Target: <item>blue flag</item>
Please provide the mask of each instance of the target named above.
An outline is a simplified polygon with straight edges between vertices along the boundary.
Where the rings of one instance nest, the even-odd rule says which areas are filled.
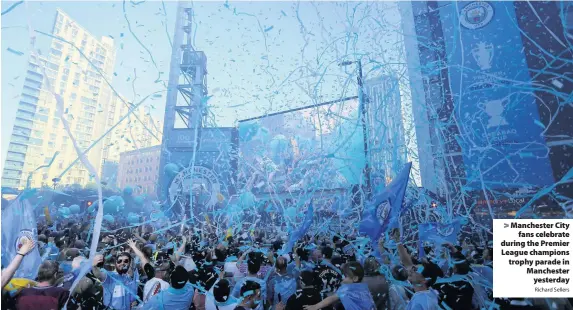
[[[23,199],[21,194],[7,207],[2,212],[2,247],[1,245],[2,252],[1,257],[3,266],[7,266],[17,254],[18,250],[22,244],[22,238],[26,237],[37,244],[37,229],[36,218],[33,211],[33,207],[27,199]],[[20,278],[35,279],[42,261],[37,246],[33,250],[24,257],[20,266],[16,272],[13,278]]]
[[[287,243],[283,249],[282,254],[289,253],[292,249],[295,243],[306,234],[311,225],[313,220],[314,210],[312,202],[311,202],[308,209],[303,222],[300,228],[290,234],[290,237]]]
[[[424,244],[428,242],[434,244],[433,249],[440,249],[442,245],[447,242],[449,243],[456,244],[458,234],[460,230],[461,226],[461,221],[457,219],[449,223],[438,223],[434,222],[428,223],[423,223],[419,225],[419,257],[421,258],[425,257]]]
[[[372,200],[367,203],[363,213],[359,228],[360,233],[368,235],[373,242],[376,242],[382,234],[386,232],[389,228],[398,227],[398,223],[404,197],[409,179],[411,163],[408,163],[399,174],[382,192],[376,193]]]

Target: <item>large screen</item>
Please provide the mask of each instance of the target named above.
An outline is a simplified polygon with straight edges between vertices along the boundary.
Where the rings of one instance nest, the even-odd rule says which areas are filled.
[[[364,138],[358,100],[351,99],[329,104],[322,104],[239,122],[239,147],[240,151],[239,168],[239,181],[254,192],[285,192],[320,189],[346,188],[352,185],[361,183],[365,163]]]

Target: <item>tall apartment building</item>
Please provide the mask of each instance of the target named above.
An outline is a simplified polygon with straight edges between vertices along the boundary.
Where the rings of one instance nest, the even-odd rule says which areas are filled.
[[[21,189],[26,187],[30,173],[43,165],[48,164],[54,155],[59,152],[51,166],[36,171],[30,179],[30,187],[52,186],[52,178],[58,177],[77,157],[77,152],[62,125],[61,119],[56,115],[56,102],[52,92],[60,94],[64,101],[65,110],[64,116],[70,125],[72,133],[82,151],[87,149],[110,128],[126,115],[131,104],[114,92],[108,84],[112,82],[116,53],[113,40],[106,36],[97,38],[60,10],[57,9],[52,34],[61,39],[52,39],[48,55],[42,56],[31,56],[25,76],[25,81],[18,107],[2,177],[2,186]],[[100,174],[106,161],[119,162],[120,153],[138,148],[142,148],[161,144],[161,122],[154,122],[142,106],[101,141],[89,150],[87,157]],[[85,185],[93,180],[85,167],[79,162],[62,176],[59,184],[76,184]],[[150,128],[155,138],[144,127]],[[105,172],[109,175],[109,166]]]
[[[60,10],[57,10],[52,34],[63,39],[52,39],[49,52],[45,57],[31,56],[11,138],[2,179],[3,187],[25,188],[29,174],[40,166],[48,163],[56,152],[60,152],[51,166],[35,173],[31,179],[30,187],[51,186],[53,178],[58,177],[60,173],[77,158],[77,154],[56,113],[56,102],[52,92],[60,94],[64,100],[65,110],[65,118],[69,121],[71,129],[80,149],[84,150],[105,132],[105,112],[111,97],[111,91],[104,78],[111,82],[116,54],[113,40],[108,37],[96,38]],[[61,178],[61,183],[68,184],[76,183],[84,185],[90,181],[90,173],[81,164],[77,164]],[[89,151],[87,156],[91,163],[98,168],[101,164],[102,147],[100,143]]]
[[[400,171],[407,160],[406,155],[406,147],[399,86],[398,79],[392,76],[381,76],[364,82],[364,89],[368,99],[367,107],[368,111],[369,141],[370,164],[374,174],[379,177],[383,178],[384,183],[388,184]]]

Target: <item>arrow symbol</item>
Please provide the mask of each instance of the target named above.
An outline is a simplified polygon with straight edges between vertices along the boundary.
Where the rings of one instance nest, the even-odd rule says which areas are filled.
[[[505,223],[504,224],[504,228],[508,228],[509,226],[509,224]]]

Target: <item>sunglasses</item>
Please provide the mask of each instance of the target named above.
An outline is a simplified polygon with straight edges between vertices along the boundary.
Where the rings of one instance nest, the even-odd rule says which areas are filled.
[[[129,259],[124,259],[126,260],[117,260],[116,263],[118,264],[123,263],[128,264],[130,262]]]

